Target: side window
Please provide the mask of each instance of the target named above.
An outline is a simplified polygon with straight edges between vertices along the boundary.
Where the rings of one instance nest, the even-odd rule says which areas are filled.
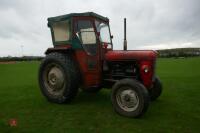
[[[68,41],[70,38],[69,22],[70,21],[60,21],[62,22],[57,22],[52,25],[54,35],[55,41],[56,42],[64,41]]]
[[[108,45],[105,47],[110,48],[112,48],[111,40],[110,36],[109,25],[103,22],[101,22],[97,20],[96,19],[95,24],[97,31],[100,35],[99,37],[102,45],[106,45],[104,44]]]
[[[77,22],[76,33],[77,36],[81,42],[83,46],[83,47],[88,54],[92,55],[96,55],[97,51],[96,35],[95,34],[94,28],[91,21],[87,20],[80,20]]]

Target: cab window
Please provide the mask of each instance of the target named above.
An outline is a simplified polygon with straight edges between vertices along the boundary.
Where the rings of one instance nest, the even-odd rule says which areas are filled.
[[[97,51],[96,35],[94,29],[92,22],[89,20],[79,20],[77,23],[76,31],[76,35],[79,39],[82,44],[83,47],[88,54],[92,55],[96,55]]]
[[[62,22],[57,22],[52,25],[53,33],[54,37],[54,41],[57,42],[69,41],[70,37],[70,28],[69,21],[60,21]]]

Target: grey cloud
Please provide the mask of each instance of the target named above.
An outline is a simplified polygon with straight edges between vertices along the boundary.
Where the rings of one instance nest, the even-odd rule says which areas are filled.
[[[0,0],[0,14],[1,18],[0,25],[0,56],[6,56],[5,49],[8,49],[8,53],[16,55],[21,55],[20,50],[20,45],[23,45],[25,50],[25,54],[30,55],[42,55],[46,48],[52,47],[51,37],[49,30],[46,25],[47,23],[47,17],[65,14],[73,12],[79,12],[92,11],[101,14],[110,18],[111,30],[114,37],[114,49],[121,49],[123,40],[123,17],[127,17],[127,23],[128,49],[147,49],[151,48],[156,49],[161,48],[186,47],[200,47],[200,6],[200,1],[198,0],[146,0],[104,0],[100,1],[96,0],[87,0],[83,1],[79,0],[75,1],[58,0],[60,1],[50,0],[14,0],[16,1]]]

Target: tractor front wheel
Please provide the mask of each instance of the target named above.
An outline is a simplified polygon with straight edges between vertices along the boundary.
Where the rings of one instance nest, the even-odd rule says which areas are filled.
[[[63,103],[71,101],[76,95],[77,94],[79,85],[78,84],[79,80],[77,78],[79,77],[76,69],[76,66],[72,59],[69,55],[65,55],[60,53],[50,53],[52,54],[48,54],[42,62],[40,66],[39,73],[39,84],[41,91],[43,94],[49,101],[57,103]]]
[[[155,100],[161,95],[162,91],[162,84],[159,78],[157,77],[156,76],[154,83],[153,81],[153,86],[150,91],[149,93],[150,93],[151,100],[154,101]]]
[[[139,117],[143,115],[146,111],[149,105],[150,100],[149,99],[148,91],[147,90],[142,84],[135,80],[131,79],[123,79],[115,83],[112,89],[111,99],[114,107],[115,111],[121,115],[129,117]]]

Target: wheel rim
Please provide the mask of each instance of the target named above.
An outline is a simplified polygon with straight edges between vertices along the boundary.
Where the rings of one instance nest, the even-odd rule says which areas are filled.
[[[63,69],[58,65],[54,63],[51,63],[50,65],[49,63],[45,69],[44,74],[43,78],[44,76],[44,84],[48,92],[53,95],[59,95],[63,94],[64,89],[66,84],[65,81],[65,77],[63,73]]]
[[[133,89],[129,88],[121,88],[121,90],[120,88],[116,94],[116,97],[117,103],[120,107],[122,109],[125,111],[129,112],[134,111],[138,108],[139,104],[139,99],[138,95]]]

